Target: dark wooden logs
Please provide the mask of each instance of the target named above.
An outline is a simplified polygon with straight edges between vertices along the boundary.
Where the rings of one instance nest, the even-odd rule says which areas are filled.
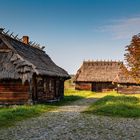
[[[84,83],[80,82],[76,82],[75,87],[76,90],[90,90],[88,91],[92,90],[92,83],[86,83],[82,82]]]
[[[23,104],[27,102],[29,97],[28,93],[29,87],[28,83],[23,84],[25,85],[22,84],[21,80],[2,80],[4,81],[0,81],[0,104]]]

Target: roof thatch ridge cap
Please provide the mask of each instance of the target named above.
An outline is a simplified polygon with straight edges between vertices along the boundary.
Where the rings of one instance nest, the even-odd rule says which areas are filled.
[[[103,59],[99,60],[98,59],[96,60],[84,60],[83,63],[92,62],[114,62],[118,63],[119,62],[124,62],[120,60],[111,60],[113,59],[109,60],[104,60],[106,59],[102,60]]]
[[[134,83],[138,84],[137,78],[136,80],[134,76],[133,78],[133,74],[132,76],[131,74],[127,68],[123,63],[120,67],[119,71],[117,75],[114,79],[113,82],[122,83],[121,80],[122,82],[121,78],[123,77],[127,77],[128,79],[124,82],[129,83]],[[129,80],[131,81],[128,81]]]
[[[4,32],[0,32],[0,35],[4,35],[2,36],[7,37],[13,40],[19,42],[17,43],[21,43],[25,45],[39,50],[43,52],[46,52],[38,46],[32,45],[30,43],[26,44],[22,42],[22,39],[16,38],[14,36],[7,34],[3,31]],[[37,45],[38,45],[38,44],[37,43]]]
[[[2,33],[2,37],[0,33],[0,37],[1,36],[3,41],[8,47],[12,49],[17,57],[23,61],[24,60],[30,64],[31,64],[31,65],[35,71],[36,66],[35,68],[35,65],[34,65],[30,62],[27,60],[23,59],[23,57],[21,57],[18,53],[12,46],[8,41]]]
[[[109,60],[111,61],[107,60],[108,61],[102,60],[98,61],[97,59],[97,61],[91,60],[93,61],[88,61],[90,60],[86,61],[84,59],[83,64],[83,66],[88,65],[95,65],[93,64],[97,65],[104,64],[105,65],[109,64],[109,65],[113,64],[118,65],[122,65],[123,63],[123,61],[115,61]]]

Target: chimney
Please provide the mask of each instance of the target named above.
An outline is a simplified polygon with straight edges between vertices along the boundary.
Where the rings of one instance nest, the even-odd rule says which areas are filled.
[[[23,36],[22,39],[23,43],[28,44],[29,44],[29,37],[27,36]]]

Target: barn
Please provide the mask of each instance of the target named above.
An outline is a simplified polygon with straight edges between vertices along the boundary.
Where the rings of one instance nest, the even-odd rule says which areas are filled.
[[[133,79],[125,75],[123,77],[124,80],[122,82],[122,77],[118,79],[117,77],[119,76],[120,77],[121,72],[119,71],[122,71],[122,67],[125,67],[121,61],[84,61],[82,65],[78,71],[77,71],[74,82],[75,82],[75,89],[80,90],[89,90],[97,92],[101,92],[110,91],[116,89],[117,89],[117,87],[118,83],[122,85],[135,85],[136,83],[137,82]]]
[[[134,79],[132,75],[130,75],[130,74],[126,67],[125,68],[123,64],[120,68],[119,72],[118,73],[113,81],[114,84],[117,85],[117,92],[119,93],[134,94],[140,93],[140,86],[139,82],[135,79]]]
[[[54,101],[62,99],[64,95],[64,82],[65,80],[70,78],[70,77],[66,71],[55,64],[52,60],[45,52],[42,48],[37,45],[31,44],[29,41],[29,37],[27,36],[23,36],[22,40],[16,38],[18,37],[16,36],[6,34],[3,29],[0,29],[0,104],[28,104],[38,102]]]

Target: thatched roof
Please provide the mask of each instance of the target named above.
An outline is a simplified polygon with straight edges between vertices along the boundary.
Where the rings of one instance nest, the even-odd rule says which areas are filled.
[[[83,82],[81,81],[88,82],[112,82],[113,80],[116,76],[119,70],[120,66],[122,63],[123,62],[119,62],[111,61],[113,62],[105,61],[84,61],[81,67],[77,72],[76,76],[75,77],[75,81],[77,81],[81,82],[79,81]]]
[[[13,78],[17,79],[20,78],[24,81],[28,79],[29,80],[35,72],[38,75],[43,75],[57,77],[61,77],[66,79],[70,77],[66,71],[55,64],[51,59],[42,49],[32,46],[28,44],[23,43],[20,41],[9,36],[10,35],[3,34],[1,31],[0,36],[0,79],[7,78]]]
[[[121,83],[127,81],[128,83],[132,83],[137,82],[131,79],[133,78],[127,78],[127,76],[125,75],[122,76],[125,78],[122,78],[120,77],[122,65],[124,68],[123,62],[111,61],[84,61],[80,69],[78,70],[74,81],[77,82],[116,82],[113,80],[119,80],[117,82]],[[118,79],[117,76],[121,78]],[[125,79],[123,82],[122,79]]]
[[[136,79],[133,78],[130,74],[126,67],[123,65],[122,64],[118,73],[114,79],[113,81],[114,83],[127,84],[127,83],[130,84],[138,84],[138,81],[137,83]]]

